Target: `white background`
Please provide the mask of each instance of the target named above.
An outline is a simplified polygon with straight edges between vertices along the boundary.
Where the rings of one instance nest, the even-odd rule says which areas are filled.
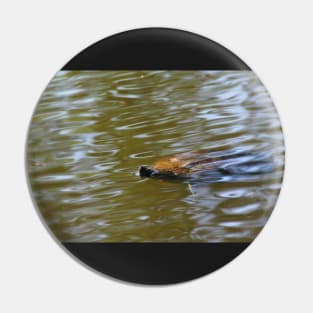
[[[1,159],[0,166],[1,200],[0,236],[1,240],[0,274],[1,294],[0,308],[1,312],[169,312],[281,312],[312,312],[312,267],[313,263],[312,252],[312,169],[313,165],[312,144],[313,54],[312,39],[313,23],[311,1],[185,1],[181,0],[131,1],[29,1],[3,1],[0,10],[0,24],[1,132]],[[40,221],[33,207],[25,182],[24,159],[24,150],[27,128],[35,105],[41,93],[55,72],[83,48],[109,35],[129,29],[150,26],[159,26],[179,28],[195,32],[215,40],[230,49],[252,67],[270,91],[281,117],[287,146],[287,166],[283,189],[276,208],[266,227],[250,248],[228,266],[210,275],[192,282],[166,287],[148,287],[126,284],[100,276],[80,265],[67,255],[52,239]]]

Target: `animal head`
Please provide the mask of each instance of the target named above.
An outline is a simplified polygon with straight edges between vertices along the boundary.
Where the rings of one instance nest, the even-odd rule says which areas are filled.
[[[138,172],[139,176],[144,177],[150,177],[157,176],[158,172],[159,171],[150,166],[143,165],[139,167]]]

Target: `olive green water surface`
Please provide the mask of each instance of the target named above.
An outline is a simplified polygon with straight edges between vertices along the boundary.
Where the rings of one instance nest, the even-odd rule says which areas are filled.
[[[27,168],[33,196],[41,214],[55,235],[62,241],[93,242],[244,242],[253,240],[264,225],[271,213],[281,186],[284,157],[283,139],[279,119],[267,91],[253,73],[248,71],[100,71],[62,71],[57,73],[44,92],[35,111],[29,131],[27,149]],[[276,168],[270,173],[238,179],[212,182],[205,185],[191,187],[184,183],[137,177],[136,172],[139,165],[152,163],[162,156],[191,151],[200,149],[222,150],[234,149],[239,152],[262,153],[274,162]]]

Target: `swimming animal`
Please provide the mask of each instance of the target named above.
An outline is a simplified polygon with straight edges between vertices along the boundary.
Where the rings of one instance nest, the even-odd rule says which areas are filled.
[[[149,177],[175,179],[198,179],[207,177],[227,175],[254,174],[261,174],[273,170],[273,164],[262,156],[251,153],[239,153],[231,150],[227,151],[210,153],[206,151],[198,151],[179,154],[163,157],[157,161],[152,166],[142,165],[138,168],[138,175],[142,177]]]

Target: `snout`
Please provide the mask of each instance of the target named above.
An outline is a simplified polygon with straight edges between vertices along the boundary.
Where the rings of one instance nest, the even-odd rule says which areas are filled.
[[[143,165],[139,167],[138,172],[139,176],[144,177],[151,177],[155,175],[157,171],[151,167]]]

